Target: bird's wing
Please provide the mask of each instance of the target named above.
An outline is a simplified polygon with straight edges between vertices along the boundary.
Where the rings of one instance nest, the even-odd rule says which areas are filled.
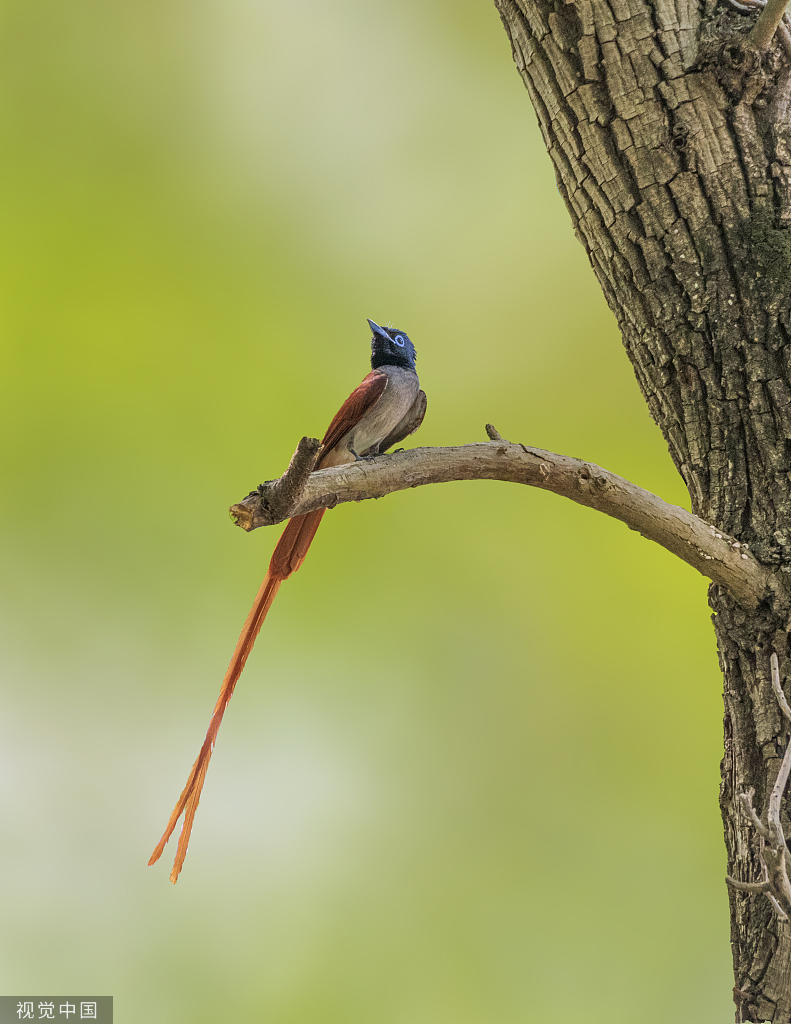
[[[348,397],[334,417],[327,430],[322,442],[323,447],[318,467],[322,464],[323,460],[337,445],[349,430],[356,426],[365,414],[381,396],[387,385],[388,376],[374,369]]]
[[[384,440],[379,443],[377,452],[382,453],[416,431],[420,426],[424,418],[427,406],[427,400],[425,392],[421,390],[411,407],[399,423]]]

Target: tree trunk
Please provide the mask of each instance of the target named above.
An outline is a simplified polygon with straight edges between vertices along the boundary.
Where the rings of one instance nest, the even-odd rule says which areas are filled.
[[[558,188],[619,326],[640,387],[689,490],[693,511],[717,529],[734,536],[773,572],[770,598],[749,613],[722,587],[711,585],[710,598],[724,679],[725,735],[721,796],[729,875],[743,881],[758,881],[762,870],[760,840],[738,796],[754,787],[756,812],[763,817],[789,735],[770,683],[770,655],[778,653],[781,680],[791,677],[789,634],[791,554],[791,137],[788,110],[791,87],[791,38],[783,27],[764,48],[747,38],[759,13],[740,13],[725,2],[674,0],[495,0],[555,167]],[[737,1021],[791,1022],[791,929],[763,894],[729,889]]]

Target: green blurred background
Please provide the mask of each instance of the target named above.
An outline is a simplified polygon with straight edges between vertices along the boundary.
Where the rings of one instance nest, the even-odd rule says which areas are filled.
[[[300,435],[319,434],[368,366],[367,318],[395,322],[414,338],[430,410],[414,445],[483,441],[488,420],[507,438],[592,460],[682,505],[686,495],[640,396],[613,322],[555,189],[553,172],[496,12],[489,0],[163,0],[110,5],[92,0],[10,0],[1,8],[0,115],[2,126],[2,705],[0,717],[2,993],[114,994],[120,1024],[255,1021],[277,1024],[661,1024],[674,1020],[718,1024],[732,1018],[725,865],[717,803],[721,731],[720,680],[703,579],[669,555],[604,517],[543,492],[490,482],[443,485],[340,508],[327,517],[304,570],[283,588],[225,718],[180,884],[167,882],[175,842],[155,868],[145,866],[197,752],[239,629],[262,577],[278,531],[235,530],[225,509],[262,480],[281,473]]]

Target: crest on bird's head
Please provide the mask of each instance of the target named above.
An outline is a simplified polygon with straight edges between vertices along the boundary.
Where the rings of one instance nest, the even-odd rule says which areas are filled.
[[[372,332],[371,351],[371,365],[373,370],[386,365],[393,365],[415,370],[416,352],[413,344],[404,331],[392,326],[381,327],[369,318],[368,322]]]

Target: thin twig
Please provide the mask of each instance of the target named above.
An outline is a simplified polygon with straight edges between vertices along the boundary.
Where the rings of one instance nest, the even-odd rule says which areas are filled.
[[[787,55],[791,60],[791,16],[785,10],[777,26],[777,36]],[[767,0],[730,0],[731,5],[742,13],[751,13],[755,11],[764,12],[767,6]],[[758,22],[753,30],[758,27]]]
[[[788,742],[778,775],[770,796],[768,811],[768,826],[772,836],[772,847],[777,848],[785,846],[780,817],[781,802],[786,788],[791,770],[791,742]],[[773,652],[771,658],[771,681],[779,705],[786,718],[791,722],[791,712],[781,687],[777,654]]]
[[[745,882],[735,879],[730,876],[726,876],[727,883],[732,887],[739,890],[754,893],[768,893],[770,888],[770,883],[768,879],[758,882]]]
[[[777,28],[777,35],[785,51],[787,56],[791,57],[791,31],[789,31],[789,15],[785,13]]]
[[[770,831],[763,825],[752,804],[752,800],[755,790],[751,787],[746,793],[742,793],[739,798],[750,821],[753,826],[762,838],[766,840],[770,839]]]
[[[770,46],[776,30],[782,19],[785,12],[788,0],[767,0],[766,4],[755,25],[748,36],[749,40],[755,48],[761,52],[765,52]]]
[[[763,858],[767,867],[770,884],[770,890],[775,897],[786,915],[791,914],[791,884],[788,877],[786,866],[787,848],[783,839],[781,848],[777,848],[767,845],[763,852]]]
[[[790,854],[782,829],[780,817],[781,804],[791,771],[791,741],[786,746],[785,753],[771,794],[767,811],[767,826],[763,824],[752,806],[753,788],[740,795],[740,800],[753,826],[760,835],[758,856],[762,877],[759,882],[745,882],[726,875],[726,882],[735,889],[752,893],[762,893],[767,896],[781,921],[788,921],[791,916],[791,886],[787,868]],[[770,659],[772,687],[783,715],[791,722],[791,711],[782,689],[776,652],[772,652]]]
[[[712,581],[727,588],[742,606],[753,611],[766,596],[771,573],[739,541],[719,531],[695,515],[592,463],[498,439],[489,442],[455,447],[420,448],[376,457],[314,472],[306,480],[298,501],[287,509],[275,509],[276,502],[271,493],[281,486],[281,481],[270,481],[229,510],[237,525],[248,531],[274,524],[286,518],[322,508],[332,508],[341,503],[382,497],[395,491],[442,482],[479,479],[495,479],[539,487],[605,513],[672,552]]]
[[[786,718],[791,722],[791,708],[788,704],[781,686],[779,671],[779,665],[776,653],[772,652],[770,661],[771,675],[771,683],[779,705]]]

